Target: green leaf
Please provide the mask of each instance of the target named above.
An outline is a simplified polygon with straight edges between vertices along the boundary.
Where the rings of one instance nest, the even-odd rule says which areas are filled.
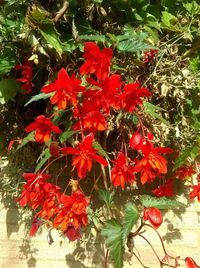
[[[28,13],[27,18],[28,22],[34,24],[40,25],[44,24],[48,24],[51,23],[51,19],[49,17],[50,14],[43,8],[40,6],[33,6],[31,12]]]
[[[102,234],[105,238],[105,242],[107,247],[110,251],[111,256],[114,264],[114,268],[122,268],[123,266],[123,251],[122,234],[122,228],[121,224],[117,221],[113,219],[109,221],[108,221],[102,230]]]
[[[34,134],[35,136],[35,132],[33,131],[34,132],[30,132],[22,141],[18,146],[16,150],[18,150],[24,146],[29,142],[32,141],[32,142],[35,141]]]
[[[4,104],[10,100],[11,99],[13,99],[20,90],[21,89],[20,85],[15,79],[9,78],[10,79],[5,79],[0,81],[0,104]]]
[[[160,114],[157,113],[157,111],[165,111],[164,109],[158,106],[154,105],[153,104],[146,101],[143,103],[144,107],[144,111],[148,114],[152,116],[153,118],[157,119],[165,124],[169,126],[169,122],[163,118]]]
[[[181,207],[185,207],[186,205],[178,201],[171,199],[165,198],[167,197],[163,197],[157,198],[159,197],[154,197],[147,195],[142,195],[140,198],[141,201],[143,206],[146,207],[154,207],[160,209],[175,209]]]
[[[106,39],[105,36],[106,35],[79,35],[79,38],[83,40],[89,41],[93,41],[100,42],[104,43]]]
[[[67,129],[66,131],[62,133],[59,137],[61,143],[65,143],[63,142],[70,140],[71,137],[76,133],[78,132],[76,131],[74,131],[70,129]]]
[[[27,20],[30,26],[31,25],[33,27],[37,27],[39,31],[45,40],[46,40],[47,44],[51,46],[51,48],[55,49],[59,56],[61,57],[61,56],[63,52],[62,44],[59,38],[59,35],[54,26],[54,25],[53,21],[49,18],[49,13],[43,8],[38,6],[34,6],[27,16]]]
[[[11,52],[5,51],[0,57],[1,57],[0,66],[0,74],[2,74],[10,72],[11,68],[13,68],[14,67],[16,62],[15,57],[15,55]]]
[[[126,204],[124,212],[124,217],[122,229],[122,236],[123,242],[124,244],[130,232],[133,227],[133,226],[137,221],[139,217],[139,213],[137,208],[135,204],[129,202],[129,203]]]
[[[106,157],[104,158],[110,159],[107,153],[97,141],[94,141],[93,143],[93,147],[96,151],[97,149],[98,154],[101,154],[99,155]]]
[[[197,14],[198,16],[200,11],[200,7],[199,5],[196,1],[192,1],[191,3],[189,2],[183,3],[183,6],[188,12],[192,14]]]
[[[174,27],[172,26],[177,22],[177,18],[173,15],[166,11],[163,11],[162,14],[161,20],[163,25],[167,27],[168,28]]]
[[[200,150],[199,146],[194,146],[191,148],[186,148],[185,150],[181,151],[180,155],[179,156],[176,160],[174,164],[173,170],[175,170],[186,163],[189,157],[193,159],[191,160],[195,160],[195,159],[199,154],[200,156]]]
[[[50,93],[46,94],[45,93],[41,93],[39,94],[34,96],[23,106],[27,106],[33,102],[40,100],[43,100],[51,97],[54,93]]]
[[[114,192],[111,192],[107,190],[99,189],[98,192],[99,199],[103,201],[108,206],[106,207],[111,207],[113,203]]]
[[[57,110],[57,112],[54,117],[52,121],[54,123],[52,124],[58,125],[59,125],[59,124],[63,119],[63,115],[65,114],[66,110]]]
[[[35,169],[35,172],[38,172],[47,161],[51,156],[51,154],[49,148],[46,148],[40,155],[37,161],[38,164],[37,165]]]
[[[63,51],[63,50],[61,42],[59,38],[58,32],[56,30],[53,25],[49,24],[48,25],[44,25],[40,26],[39,30],[41,34],[49,45],[56,50],[56,51],[61,58]]]
[[[144,32],[135,32],[132,27],[126,27],[125,29],[125,33],[126,34],[117,36],[117,39],[118,41],[116,46],[117,48],[120,52],[130,52],[135,53],[139,56],[140,53],[145,50],[152,49],[153,47],[153,46],[148,44],[146,41],[148,37],[148,34]]]

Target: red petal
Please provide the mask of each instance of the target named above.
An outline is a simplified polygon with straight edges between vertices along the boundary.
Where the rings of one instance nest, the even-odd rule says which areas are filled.
[[[16,140],[11,140],[9,143],[8,147],[8,151],[11,151],[12,148],[15,141]]]
[[[138,148],[137,147],[142,141],[143,140],[142,137],[139,132],[135,132],[132,136],[129,142],[130,147],[134,149]]]
[[[157,153],[166,154],[171,154],[175,151],[170,148],[154,148],[153,151]]]
[[[95,161],[105,166],[108,166],[108,162],[102,157],[96,154],[93,154],[92,157]]]
[[[58,72],[58,80],[65,82],[66,82],[70,79],[68,74],[64,68],[60,68],[62,69]]]
[[[54,125],[52,125],[52,130],[57,133],[60,134],[62,133],[62,130],[58,127]]]
[[[84,149],[90,150],[92,148],[92,144],[94,139],[94,136],[92,132],[91,134],[87,135],[83,141],[81,145],[80,143],[80,148],[84,147]]]
[[[34,236],[39,228],[41,224],[41,221],[40,220],[36,215],[33,219],[32,225],[30,230],[29,233],[30,236]]]
[[[200,266],[198,266],[194,260],[190,257],[186,257],[185,260],[185,261],[187,268],[200,268]]]
[[[33,123],[32,123],[25,128],[25,131],[28,132],[34,131],[38,126],[38,124],[39,123],[35,122]]]
[[[65,147],[61,149],[62,154],[69,154],[76,155],[80,154],[80,151],[78,149],[71,147]]]

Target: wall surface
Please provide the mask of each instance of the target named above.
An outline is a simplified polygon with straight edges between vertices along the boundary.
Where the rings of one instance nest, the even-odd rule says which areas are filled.
[[[76,243],[63,238],[56,230],[51,231],[54,242],[49,247],[47,237],[48,231],[43,229],[42,233],[31,239],[26,236],[27,226],[19,222],[26,216],[11,202],[5,202],[6,198],[1,199],[0,207],[0,268],[63,268],[67,267],[74,268],[99,268],[103,267],[103,259],[104,249],[99,238],[94,238],[91,234],[89,242],[85,239]],[[163,224],[159,231],[164,240],[168,253],[173,256],[181,256],[183,259],[188,256],[193,257],[200,265],[200,206],[198,202],[194,202],[183,211],[176,211],[176,215],[171,211],[165,214],[165,219]],[[141,258],[146,267],[155,268],[159,268],[158,262],[151,249],[143,239],[134,239],[135,251]],[[158,238],[149,230],[143,235],[149,238],[152,244],[158,252],[158,254],[162,259],[163,252]],[[126,257],[125,268],[133,267],[136,268],[143,268],[134,256],[130,257],[127,252]],[[2,171],[0,174],[1,180],[5,175]],[[109,268],[113,267],[110,263]],[[186,267],[184,265],[180,267]]]

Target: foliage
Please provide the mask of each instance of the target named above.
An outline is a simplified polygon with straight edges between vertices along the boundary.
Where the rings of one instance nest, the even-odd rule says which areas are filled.
[[[12,1],[4,0],[0,5],[0,77],[0,109],[1,113],[0,154],[5,155],[8,146],[10,162],[14,161],[14,155],[28,148],[36,152],[33,157],[31,167],[26,167],[25,159],[19,164],[23,179],[11,182],[7,179],[1,183],[4,190],[11,195],[18,195],[18,202],[22,207],[29,206],[35,213],[30,235],[35,235],[41,218],[43,224],[59,230],[72,241],[79,239],[84,231],[84,227],[93,226],[93,233],[100,230],[108,250],[105,260],[106,268],[109,253],[115,267],[119,268],[123,266],[123,260],[127,245],[129,252],[134,252],[133,239],[147,228],[157,229],[162,223],[162,215],[159,209],[173,209],[186,207],[176,199],[179,194],[175,186],[180,183],[189,189],[189,199],[199,198],[199,186],[198,161],[200,153],[200,118],[199,101],[200,53],[199,31],[200,9],[198,1],[180,0],[175,1],[169,0],[156,1],[142,0],[137,1],[111,0],[30,1],[24,0]],[[165,249],[165,256],[160,261],[160,268],[169,263],[171,267],[178,267],[177,260],[167,254]],[[121,210],[116,207],[123,191],[126,196],[125,204],[120,204]],[[97,195],[102,203],[100,208],[94,203]],[[189,256],[185,261],[187,266],[194,262]],[[192,175],[198,181],[193,185]],[[131,193],[131,202],[127,202]],[[175,259],[175,266],[170,263]],[[22,193],[18,192],[22,185]]]

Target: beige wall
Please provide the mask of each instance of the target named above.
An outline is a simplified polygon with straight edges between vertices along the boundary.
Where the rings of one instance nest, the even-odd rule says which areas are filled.
[[[44,229],[42,233],[31,239],[26,236],[26,226],[19,221],[28,216],[20,210],[9,200],[2,198],[0,205],[0,268],[62,268],[66,267],[75,268],[79,268],[102,267],[104,250],[101,243],[100,238],[96,239],[90,234],[89,243],[86,239],[78,243],[70,242],[62,237],[56,230],[52,231],[54,242],[51,246],[48,245],[47,238],[47,230]],[[165,214],[165,220],[161,228],[158,229],[163,238],[169,253],[173,256],[180,256],[184,258],[191,255],[200,265],[200,204],[194,201],[185,211],[179,211],[175,214],[171,211]],[[136,250],[141,256],[145,265],[152,268],[159,268],[158,263],[152,251],[143,240],[137,239],[134,241]],[[159,241],[152,233],[152,231],[148,231],[145,235],[149,238],[156,250],[158,250],[160,256],[163,256]],[[141,268],[142,267],[133,256],[130,260],[127,253],[126,258],[125,267]],[[5,174],[1,172],[0,174],[1,180]],[[111,264],[109,267],[113,267]]]
[[[100,241],[91,238],[90,241],[95,243],[87,243],[87,240],[83,241],[76,246],[76,243],[70,242],[60,236],[56,230],[53,230],[52,234],[55,242],[50,246],[48,245],[47,238],[47,231],[43,230],[42,234],[36,236],[35,238],[29,239],[25,236],[25,226],[18,223],[20,216],[17,208],[5,208],[3,204],[0,205],[0,229],[1,233],[0,240],[0,263],[2,268],[23,268],[27,267],[46,268],[51,268],[55,267],[59,268],[70,267],[75,268],[88,267],[102,267],[102,260],[103,250],[99,244]],[[171,212],[165,215],[165,221],[162,227],[158,230],[164,238],[169,253],[174,256],[180,255],[183,258],[190,256],[196,259],[200,263],[200,207],[195,203],[190,206],[183,214],[175,215]],[[136,239],[135,243],[138,253],[140,253],[145,264],[149,267],[159,267],[159,266],[150,248],[140,239]],[[148,232],[148,236],[160,255],[162,257],[162,251],[158,239],[154,236],[152,232]],[[126,262],[125,267],[132,267],[137,268],[141,267],[133,256],[130,262]]]

